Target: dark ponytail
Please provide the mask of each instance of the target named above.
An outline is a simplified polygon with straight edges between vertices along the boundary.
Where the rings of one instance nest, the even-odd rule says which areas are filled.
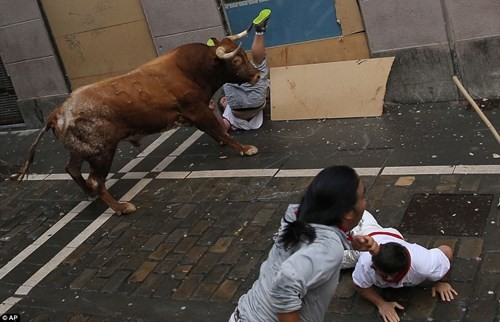
[[[297,213],[297,220],[292,222],[285,221],[287,224],[281,237],[281,241],[287,249],[292,248],[300,242],[313,242],[316,237],[315,229],[309,224],[320,224],[330,226],[339,226],[343,215],[353,209],[357,201],[357,191],[359,184],[359,177],[352,167],[344,166],[333,166],[324,169],[314,178],[308,187],[300,203]]]

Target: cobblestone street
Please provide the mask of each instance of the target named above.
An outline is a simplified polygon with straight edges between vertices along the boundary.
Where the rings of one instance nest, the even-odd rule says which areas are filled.
[[[234,134],[239,142],[255,144],[261,152],[256,156],[242,158],[229,148],[220,147],[206,135],[199,136],[194,128],[182,128],[165,137],[152,135],[139,150],[126,144],[120,145],[108,182],[111,194],[134,202],[138,209],[133,215],[116,216],[100,201],[88,201],[78,187],[64,172],[66,154],[50,134],[45,137],[35,157],[31,180],[20,182],[0,181],[0,197],[3,205],[0,214],[0,312],[19,313],[24,321],[227,321],[240,296],[250,288],[272,244],[272,238],[289,203],[298,203],[312,177],[322,168],[334,164],[347,164],[357,169],[367,189],[368,209],[382,225],[398,228],[408,240],[429,247],[445,244],[455,250],[449,281],[459,294],[453,302],[445,303],[431,297],[430,284],[412,288],[383,290],[384,297],[395,299],[406,308],[400,315],[403,321],[500,321],[500,279],[499,211],[500,179],[499,146],[473,111],[459,104],[419,105],[387,108],[382,117],[372,118],[286,122],[266,122],[261,130]],[[352,270],[345,270],[325,321],[382,321],[375,307],[355,293],[351,278]],[[10,165],[20,165],[37,131],[6,132],[0,134],[3,161]],[[498,110],[485,111],[498,124]],[[144,153],[155,141],[159,143],[152,152]],[[2,172],[6,177],[13,169],[3,166]]]

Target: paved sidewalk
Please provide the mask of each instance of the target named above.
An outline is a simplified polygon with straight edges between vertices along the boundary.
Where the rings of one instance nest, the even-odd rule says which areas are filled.
[[[451,303],[444,303],[430,296],[429,284],[410,289],[384,290],[384,296],[398,300],[406,309],[401,315],[402,321],[500,321],[500,247],[498,243],[500,212],[497,206],[500,196],[500,147],[473,110],[456,103],[388,107],[380,118],[275,122],[267,121],[261,130],[249,132],[237,132],[233,135],[241,142],[255,144],[261,152],[255,156],[242,158],[227,147],[220,147],[205,134],[188,146],[182,144],[197,134],[193,128],[179,129],[166,138],[159,135],[148,137],[140,150],[125,144],[120,145],[112,170],[110,192],[116,196],[134,193],[132,200],[139,210],[130,216],[113,216],[100,201],[87,201],[76,185],[63,176],[66,154],[50,133],[45,136],[35,157],[32,173],[53,175],[22,182],[0,181],[0,195],[3,205],[0,212],[0,308],[20,314],[23,321],[227,321],[238,299],[253,283],[272,243],[272,237],[288,204],[297,203],[313,175],[323,167],[335,164],[348,164],[358,169],[367,188],[368,208],[383,226],[398,227],[409,240],[430,247],[444,243],[455,249],[450,279],[460,297]],[[325,321],[381,321],[375,308],[357,295],[351,285],[350,270],[342,272],[340,284]],[[22,161],[37,131],[0,132],[1,157],[0,172],[7,176]],[[492,108],[484,112],[498,128],[500,124],[499,109]],[[159,137],[166,139],[143,157],[136,156]],[[156,168],[168,155],[171,161],[165,169]],[[60,263],[54,260],[62,250]]]

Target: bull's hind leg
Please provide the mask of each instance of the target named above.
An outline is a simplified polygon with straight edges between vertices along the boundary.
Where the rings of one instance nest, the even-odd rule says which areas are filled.
[[[85,180],[82,176],[81,171],[83,160],[82,158],[77,155],[73,153],[71,153],[66,167],[66,171],[81,188],[87,195],[92,195],[93,191],[88,187]]]
[[[134,213],[136,211],[136,207],[132,204],[128,202],[119,202],[114,198],[111,195],[108,191],[105,186],[105,181],[110,169],[112,162],[114,153],[107,157],[102,156],[88,161],[90,166],[90,172],[89,177],[87,180],[87,185],[110,207],[115,211],[117,215]]]

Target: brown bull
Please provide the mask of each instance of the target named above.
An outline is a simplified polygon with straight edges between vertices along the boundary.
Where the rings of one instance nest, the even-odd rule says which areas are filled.
[[[26,161],[17,175],[11,176],[14,180],[23,178],[27,174],[34,157],[36,147],[44,133],[51,129],[58,140],[69,151],[69,159],[66,170],[74,180],[86,193],[98,196],[118,214],[133,213],[136,209],[133,204],[126,202],[119,202],[110,195],[105,186],[105,180],[110,170],[118,143],[127,139],[134,143],[142,136],[167,130],[182,125],[193,125],[213,137],[217,142],[231,146],[243,155],[252,155],[258,152],[256,147],[249,145],[241,145],[229,136],[208,106],[211,97],[216,90],[225,83],[256,83],[260,76],[259,72],[251,63],[241,48],[233,42],[248,34],[248,30],[237,35],[229,36],[211,46],[203,44],[189,44],[181,46],[147,63],[124,75],[103,80],[77,89],[69,95],[65,102],[51,112],[44,127],[31,147]],[[81,168],[84,161],[88,162],[91,171],[86,181],[82,176]]]

